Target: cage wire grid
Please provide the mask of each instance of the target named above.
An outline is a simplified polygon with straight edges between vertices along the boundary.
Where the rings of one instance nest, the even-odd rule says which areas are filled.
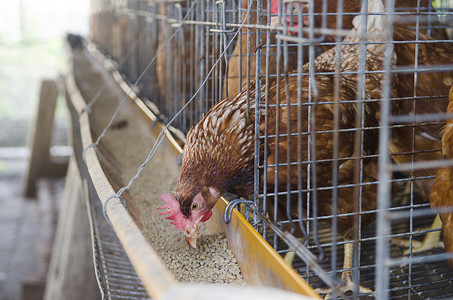
[[[159,46],[168,41],[167,46],[137,84],[140,97],[153,102],[167,119],[173,117],[200,86],[222,52],[226,53],[194,100],[173,124],[186,134],[215,103],[245,89],[250,102],[258,108],[249,110],[255,117],[255,179],[253,205],[241,210],[256,229],[282,255],[289,253],[287,242],[264,219],[303,240],[298,245],[308,249],[317,256],[317,263],[329,276],[339,279],[343,269],[344,244],[353,243],[354,253],[351,268],[356,290],[359,284],[376,291],[379,299],[402,298],[408,297],[418,299],[451,297],[453,293],[453,271],[446,261],[452,256],[439,247],[415,254],[415,245],[429,232],[439,232],[440,228],[430,228],[435,215],[449,210],[430,209],[429,191],[438,168],[452,163],[442,159],[440,130],[451,116],[445,114],[453,69],[453,59],[438,59],[434,51],[450,53],[453,22],[451,1],[410,0],[406,1],[385,1],[389,31],[385,41],[343,41],[350,33],[353,17],[362,15],[359,1],[278,1],[279,13],[269,10],[272,1],[249,1],[224,0],[170,1],[134,0],[112,1],[92,0],[91,38],[105,54],[119,62],[118,67],[127,82],[135,82],[141,72],[154,56]],[[335,55],[327,63],[331,68],[318,73],[315,65],[317,57],[332,48],[341,53],[342,48],[355,43],[357,50],[355,58],[357,69],[344,71],[345,56]],[[340,102],[353,109],[350,127],[340,126],[343,116],[337,100],[341,94],[340,78],[348,78],[353,81],[355,97]],[[371,71],[366,63],[368,59],[367,48],[379,44],[396,54],[396,66],[392,66],[392,55],[382,58],[382,67]],[[310,268],[303,257],[296,257],[292,266],[315,288],[327,286],[320,276]],[[329,129],[318,128],[320,118],[316,113],[325,106],[331,106],[333,127]],[[330,100],[319,96],[319,87],[315,84],[322,75],[332,78]],[[372,98],[366,84],[374,76],[380,78],[382,94]],[[347,240],[339,230],[346,218],[355,219]],[[332,144],[331,156],[322,156],[321,141],[327,137]],[[248,13],[248,18],[230,47],[225,49]],[[431,74],[441,74],[445,80],[443,88],[436,90],[438,77]],[[345,181],[340,168],[351,167],[350,179]],[[341,146],[353,145],[354,152],[346,157]],[[325,182],[321,181],[319,171],[328,169],[329,176]],[[427,138],[430,145],[424,148],[418,144],[418,138]],[[295,117],[290,113],[297,114],[293,126],[280,126]],[[395,244],[403,239],[409,240],[408,248]],[[274,85],[280,90],[272,100],[270,95]],[[341,210],[345,201],[357,209]],[[409,52],[415,55],[408,63],[402,60]],[[408,141],[395,152],[399,139]],[[431,51],[432,61],[423,52],[426,47]],[[422,86],[431,81],[434,91]],[[173,40],[168,38],[182,25]],[[405,36],[401,27],[405,27],[411,34]],[[326,199],[330,208],[322,210]],[[399,88],[405,82],[408,89]]]

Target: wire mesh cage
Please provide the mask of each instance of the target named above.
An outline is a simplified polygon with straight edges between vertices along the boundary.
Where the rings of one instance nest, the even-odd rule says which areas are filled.
[[[232,200],[229,205],[239,207],[251,223],[275,249],[284,256],[308,283],[322,293],[332,292],[332,297],[343,297],[345,290],[355,298],[376,295],[379,299],[408,298],[424,299],[453,296],[453,268],[446,262],[451,259],[449,219],[453,202],[448,195],[450,173],[449,91],[453,81],[453,46],[450,37],[453,26],[452,2],[421,0],[394,1],[272,0],[114,1],[92,1],[91,38],[105,54],[115,60],[127,81],[136,86],[141,96],[157,108],[166,123],[175,116],[173,124],[185,134],[217,103],[224,99],[243,99],[247,109],[246,122],[253,122],[253,189],[247,200]],[[335,288],[346,281],[346,289]]]

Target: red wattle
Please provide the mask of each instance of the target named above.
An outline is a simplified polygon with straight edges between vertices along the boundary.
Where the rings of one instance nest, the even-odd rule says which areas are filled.
[[[212,215],[212,210],[209,210],[208,213],[205,214],[203,218],[202,218],[200,222],[205,222],[210,219],[210,218]]]

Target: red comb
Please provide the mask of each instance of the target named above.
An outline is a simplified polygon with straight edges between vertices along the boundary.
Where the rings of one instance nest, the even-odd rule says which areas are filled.
[[[278,0],[271,0],[271,14],[278,14],[279,2]]]
[[[184,231],[186,228],[187,224],[189,221],[181,212],[179,203],[174,196],[168,193],[160,196],[160,198],[165,204],[157,208],[158,209],[166,209],[158,215],[163,215],[170,214],[165,218],[173,221],[169,222],[174,225],[177,228]]]

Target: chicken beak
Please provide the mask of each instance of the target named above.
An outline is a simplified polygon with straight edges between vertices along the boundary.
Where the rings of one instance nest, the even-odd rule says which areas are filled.
[[[193,237],[185,236],[186,241],[190,247],[191,247],[195,249],[196,249],[196,237]]]
[[[196,226],[192,232],[186,235],[185,236],[186,241],[190,247],[196,249],[196,245],[198,229],[198,225],[196,225]]]

